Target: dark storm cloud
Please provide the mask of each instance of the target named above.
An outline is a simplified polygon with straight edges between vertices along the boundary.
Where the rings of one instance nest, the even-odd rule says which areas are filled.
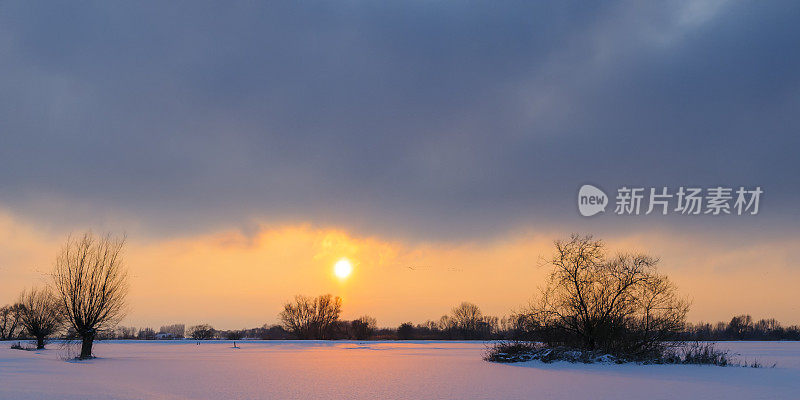
[[[499,2],[473,3],[412,1],[239,4],[82,2],[77,4],[3,3],[0,7],[0,203],[33,217],[71,223],[100,211],[135,216],[149,229],[166,231],[238,224],[254,218],[269,221],[314,221],[385,233],[448,237],[495,232],[525,224],[549,227],[563,223],[579,224],[574,202],[578,186],[589,181],[611,189],[624,185],[761,185],[770,197],[763,218],[796,221],[800,189],[797,178],[800,117],[800,6],[793,2],[701,2],[684,4]],[[84,212],[66,212],[75,204]]]

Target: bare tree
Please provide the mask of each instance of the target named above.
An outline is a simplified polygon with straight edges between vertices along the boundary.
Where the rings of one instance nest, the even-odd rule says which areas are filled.
[[[285,328],[297,337],[301,339],[327,339],[332,337],[334,328],[341,312],[341,298],[328,295],[321,295],[315,298],[299,295],[295,297],[294,302],[287,302],[284,306],[284,310],[278,315]]]
[[[355,320],[351,321],[350,325],[352,337],[357,340],[367,340],[374,334],[377,324],[376,318],[365,315]]]
[[[23,291],[19,298],[19,314],[20,324],[28,334],[36,338],[37,344],[37,349],[44,349],[46,339],[60,329],[63,319],[58,300],[49,289],[38,289],[34,288],[29,291]]]
[[[165,334],[172,338],[177,339],[184,338],[185,332],[185,324],[171,324],[173,325],[162,326],[159,331],[159,333]]]
[[[648,354],[659,351],[661,346],[668,340],[674,339],[676,335],[684,330],[686,324],[685,319],[689,309],[689,303],[686,299],[679,297],[677,287],[665,276],[652,271],[651,275],[633,290],[633,300],[628,319],[629,330],[632,333],[629,338],[627,351]]]
[[[14,338],[16,333],[18,333],[20,304],[14,304],[12,305],[6,305],[0,308],[0,340],[9,340]]]
[[[657,259],[646,255],[638,254],[620,254],[612,258],[607,258],[603,242],[588,236],[573,235],[568,241],[555,241],[556,252],[550,262],[553,267],[549,280],[538,301],[533,303],[525,315],[518,316],[519,321],[538,331],[541,339],[549,343],[570,345],[588,350],[600,349],[608,352],[636,356],[657,352],[666,339],[675,335],[683,328],[689,306],[687,301],[677,295],[677,290],[667,277],[656,272]]]
[[[154,340],[156,337],[156,333],[154,329],[152,328],[146,327],[148,328],[143,328],[139,330],[137,334],[137,338],[140,340]]]
[[[314,319],[316,315],[316,306],[315,299],[305,296],[297,295],[293,302],[287,302],[284,306],[284,310],[278,315],[286,330],[292,332],[298,339],[310,339],[312,335]]]
[[[742,339],[746,337],[752,331],[754,327],[751,315],[739,315],[733,317],[727,326],[730,336],[736,339]]]
[[[397,329],[397,336],[399,340],[410,340],[414,338],[414,325],[410,322],[405,322],[400,325]]]
[[[780,322],[773,318],[761,319],[753,323],[753,318],[748,315],[744,314],[735,316],[731,319],[729,323],[721,322],[713,325],[709,323],[687,324],[684,334],[684,337],[689,340],[698,340],[702,341],[713,340],[800,340],[800,326],[796,325],[783,327]]]
[[[216,331],[211,325],[207,324],[201,324],[199,325],[191,326],[188,330],[188,334],[192,339],[199,340],[209,340],[214,338]]]
[[[490,335],[501,331],[501,323],[502,319],[496,316],[491,316],[485,315],[477,328],[485,334]]]
[[[467,331],[477,331],[480,325],[483,320],[483,316],[478,306],[469,302],[462,302],[461,304],[453,308],[451,312],[451,318],[456,329]]]
[[[122,251],[126,240],[113,238],[109,235],[98,237],[87,231],[80,239],[69,238],[57,258],[53,274],[54,287],[64,312],[68,324],[81,340],[80,359],[92,358],[92,344],[99,332],[113,328],[125,314],[125,302],[128,291],[127,272],[123,264]]]
[[[138,331],[136,327],[117,326],[114,331],[115,335],[114,336],[119,339],[135,339]]]
[[[436,325],[436,328],[439,330],[446,331],[450,330],[455,329],[455,323],[452,318],[448,315],[443,315],[439,320]]]

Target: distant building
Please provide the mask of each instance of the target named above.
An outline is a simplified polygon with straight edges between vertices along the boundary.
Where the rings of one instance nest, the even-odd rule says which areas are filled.
[[[172,333],[168,333],[160,332],[155,335],[156,340],[164,340],[175,339],[174,335]]]

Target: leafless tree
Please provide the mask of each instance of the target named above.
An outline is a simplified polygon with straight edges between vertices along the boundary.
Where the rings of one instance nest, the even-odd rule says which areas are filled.
[[[117,326],[114,331],[114,337],[120,339],[132,339],[136,338],[138,330],[135,327]]]
[[[556,252],[550,262],[553,267],[549,280],[541,295],[518,320],[539,331],[544,341],[569,345],[591,350],[601,349],[613,353],[622,353],[635,356],[657,351],[667,338],[677,334],[683,327],[689,306],[688,301],[678,296],[676,288],[667,277],[656,272],[657,259],[646,255],[638,254],[621,254],[609,259],[602,242],[589,236],[573,235],[568,241],[555,241]]]
[[[207,324],[201,324],[199,325],[191,326],[188,330],[188,334],[192,339],[199,340],[209,340],[214,338],[216,331],[211,325]]]
[[[777,320],[773,318],[767,319],[761,319],[754,324],[754,330],[764,333],[769,333],[781,329],[781,324]]]
[[[167,334],[172,338],[178,339],[180,338],[184,338],[185,332],[185,324],[171,324],[173,325],[162,326],[159,331],[159,333]]]
[[[34,288],[29,291],[23,291],[19,298],[19,316],[20,324],[28,334],[36,338],[37,344],[37,349],[43,349],[47,338],[59,330],[62,324],[62,314],[58,300],[49,289],[38,289]]]
[[[20,304],[14,304],[12,305],[6,305],[0,308],[0,340],[8,340],[13,339],[18,332],[19,322],[19,318]]]
[[[353,338],[357,340],[366,340],[370,338],[374,333],[377,325],[377,322],[375,318],[365,315],[355,320],[351,321],[350,326],[351,333]]]
[[[397,335],[398,339],[403,340],[410,340],[414,338],[414,325],[410,322],[405,322],[400,325],[397,329]]]
[[[455,329],[455,322],[450,315],[443,315],[439,320],[436,325],[436,328],[439,330],[446,331],[450,330]]]
[[[137,334],[137,338],[140,340],[154,340],[156,337],[156,333],[154,329],[152,328],[146,327],[148,328],[143,328],[139,330]]]
[[[483,317],[481,322],[478,326],[480,330],[484,331],[489,334],[501,331],[501,319],[496,316],[489,316],[487,315]]]
[[[81,340],[80,359],[91,358],[93,341],[100,331],[112,329],[125,314],[126,297],[128,292],[127,272],[124,266],[122,252],[126,240],[113,238],[109,235],[98,237],[87,231],[81,238],[69,238],[57,258],[53,274],[53,285],[62,307],[68,324]]]
[[[465,331],[477,331],[480,325],[483,321],[483,316],[479,307],[473,303],[463,302],[452,309],[450,317],[456,329],[459,329]]]
[[[314,298],[300,295],[296,296],[293,302],[287,302],[284,306],[284,310],[278,315],[286,329],[291,332],[297,337],[301,339],[328,339],[332,337],[334,327],[339,318],[342,303],[341,298],[332,296],[329,294]]]
[[[686,323],[685,319],[689,309],[689,302],[678,295],[677,287],[664,275],[651,271],[651,275],[633,290],[632,308],[627,319],[630,327],[631,334],[628,341],[629,348],[624,350],[631,352],[651,353],[659,350],[667,340],[674,339],[677,334],[683,331]]]

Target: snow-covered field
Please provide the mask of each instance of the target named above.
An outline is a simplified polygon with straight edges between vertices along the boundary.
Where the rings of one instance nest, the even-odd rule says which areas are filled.
[[[102,358],[84,362],[64,362],[58,343],[43,351],[9,350],[10,342],[0,342],[0,399],[419,399],[800,399],[800,342],[743,342],[721,343],[747,360],[757,359],[768,367],[762,369],[704,366],[543,364],[538,362],[503,365],[481,361],[485,345],[475,342],[320,342],[264,341],[237,342],[239,349],[234,349],[231,342],[220,341],[204,342],[198,345],[190,341],[146,342],[138,341],[99,342],[94,352]]]

